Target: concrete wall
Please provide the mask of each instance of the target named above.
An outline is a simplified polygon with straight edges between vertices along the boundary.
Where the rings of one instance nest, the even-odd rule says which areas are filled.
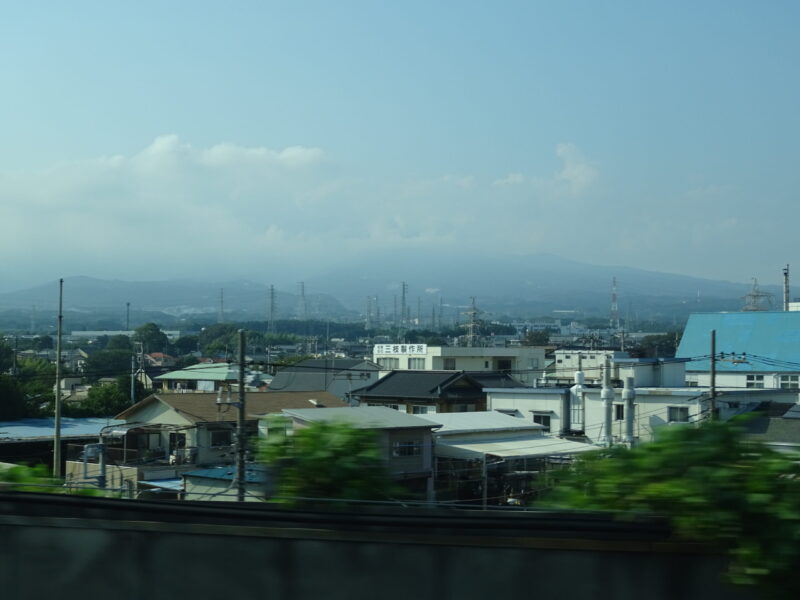
[[[273,600],[373,600],[485,600],[489,598],[557,598],[561,600],[698,600],[747,599],[743,592],[721,583],[722,560],[667,541],[666,536],[607,521],[569,527],[558,520],[564,515],[546,514],[544,519],[528,519],[524,513],[508,516],[477,512],[466,515],[457,511],[385,519],[366,510],[356,513],[281,513],[261,507],[210,503],[180,503],[185,510],[171,503],[127,502],[150,509],[118,511],[109,504],[86,498],[71,510],[49,505],[34,507],[28,499],[7,499],[13,494],[0,494],[0,587],[8,600],[57,597],[134,599],[215,598],[269,598]]]

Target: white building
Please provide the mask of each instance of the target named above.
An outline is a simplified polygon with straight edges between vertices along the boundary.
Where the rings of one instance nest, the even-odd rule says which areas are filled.
[[[573,387],[527,388],[487,388],[487,409],[499,411],[543,425],[551,434],[584,435],[589,442],[602,443],[606,437],[605,410],[600,387],[583,386],[581,391]],[[686,387],[673,388],[657,387],[635,388],[633,431],[635,441],[649,441],[658,427],[684,423],[698,422],[709,416],[710,402],[708,390]],[[719,389],[716,402],[720,418],[725,419],[739,413],[751,410],[763,401],[795,402],[798,394],[787,390]],[[611,434],[616,444],[623,442],[625,431],[625,407],[621,388],[613,388]]]
[[[379,344],[374,346],[372,360],[381,367],[383,373],[393,370],[461,370],[470,372],[489,371],[498,371],[507,372],[516,379],[531,386],[542,376],[545,366],[545,349],[541,347],[515,347],[511,348],[491,347],[462,347],[428,346],[424,344]]]
[[[681,359],[661,358],[631,358],[628,353],[612,350],[558,350],[554,353],[555,359],[549,367],[546,376],[548,383],[570,385],[574,378],[574,373],[579,369],[584,372],[586,384],[599,384],[602,379],[602,371],[607,358],[611,368],[611,380],[621,385],[627,377],[633,377],[637,385],[643,387],[684,387],[686,383],[686,361]]]

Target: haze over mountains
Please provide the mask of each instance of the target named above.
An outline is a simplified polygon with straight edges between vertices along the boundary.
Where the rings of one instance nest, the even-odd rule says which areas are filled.
[[[608,316],[612,277],[617,279],[620,316],[682,319],[691,312],[709,310],[739,310],[751,284],[711,280],[623,267],[596,266],[545,254],[529,256],[509,256],[502,260],[474,258],[457,263],[449,259],[408,260],[408,255],[376,262],[367,258],[311,274],[304,278],[306,294],[306,315],[319,318],[356,318],[365,311],[367,297],[378,297],[373,306],[380,306],[385,317],[393,314],[395,299],[401,297],[401,281],[408,283],[407,304],[413,317],[419,309],[423,319],[431,315],[431,307],[440,303],[454,315],[475,296],[478,307],[492,315],[518,317],[546,316],[556,310],[570,310],[588,316]],[[225,311],[262,320],[268,312],[270,282],[245,280],[206,282],[189,280],[142,281],[107,280],[79,276],[65,278],[64,309],[84,311],[121,311],[129,301],[134,309],[184,316],[219,312],[221,289]],[[29,288],[0,294],[0,310],[54,310],[57,304],[57,285],[55,281]],[[276,281],[276,318],[300,317],[304,310],[299,294],[298,281]],[[775,295],[774,306],[779,307],[780,295],[778,286],[761,286]]]

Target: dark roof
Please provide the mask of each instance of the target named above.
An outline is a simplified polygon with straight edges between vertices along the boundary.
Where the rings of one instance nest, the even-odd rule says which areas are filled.
[[[748,439],[766,443],[787,444],[800,444],[800,419],[795,416],[798,409],[798,404],[775,402],[762,402],[753,412],[758,415],[744,423],[745,432]]]
[[[335,380],[342,379],[342,371],[353,371],[345,375],[352,375],[353,383],[357,386],[360,378],[367,379],[370,373],[378,371],[378,366],[369,361],[361,359],[308,359],[282,369],[278,371],[269,386],[269,392],[309,391],[327,390]]]
[[[466,372],[469,376],[480,384],[485,388],[513,388],[526,387],[524,383],[516,379],[507,373],[499,372]]]
[[[484,386],[471,375],[463,371],[428,371],[396,370],[389,373],[374,383],[352,392],[353,396],[363,399],[374,398],[402,398],[431,400],[444,399],[450,395],[457,397],[457,391],[465,390],[471,392],[468,396],[475,397],[484,395],[482,390]],[[522,384],[516,383],[517,387]]]
[[[120,413],[116,418],[128,420],[141,408],[153,402],[161,402],[173,408],[189,421],[198,422],[237,421],[239,411],[232,405],[217,406],[217,393],[159,393],[150,396]],[[282,393],[254,392],[247,392],[245,396],[245,406],[248,419],[252,420],[254,415],[281,413],[284,409],[301,408],[308,408],[313,405],[309,402],[312,398],[318,402],[318,406],[333,407],[343,407],[348,405],[335,396],[327,392],[317,391],[313,392],[286,392]],[[235,395],[232,400],[236,400]]]

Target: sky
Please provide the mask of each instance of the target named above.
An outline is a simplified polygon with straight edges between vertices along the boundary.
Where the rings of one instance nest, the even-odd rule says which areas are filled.
[[[782,265],[800,262],[795,232],[800,216],[799,87],[800,3],[792,1],[454,1],[81,2],[11,3],[0,22],[0,248],[0,292],[76,275],[137,281],[183,277],[213,281],[245,278],[264,283],[294,282],[351,262],[407,255],[411,264],[433,255],[458,261],[549,253],[592,264],[618,265],[718,279],[779,283]]]

